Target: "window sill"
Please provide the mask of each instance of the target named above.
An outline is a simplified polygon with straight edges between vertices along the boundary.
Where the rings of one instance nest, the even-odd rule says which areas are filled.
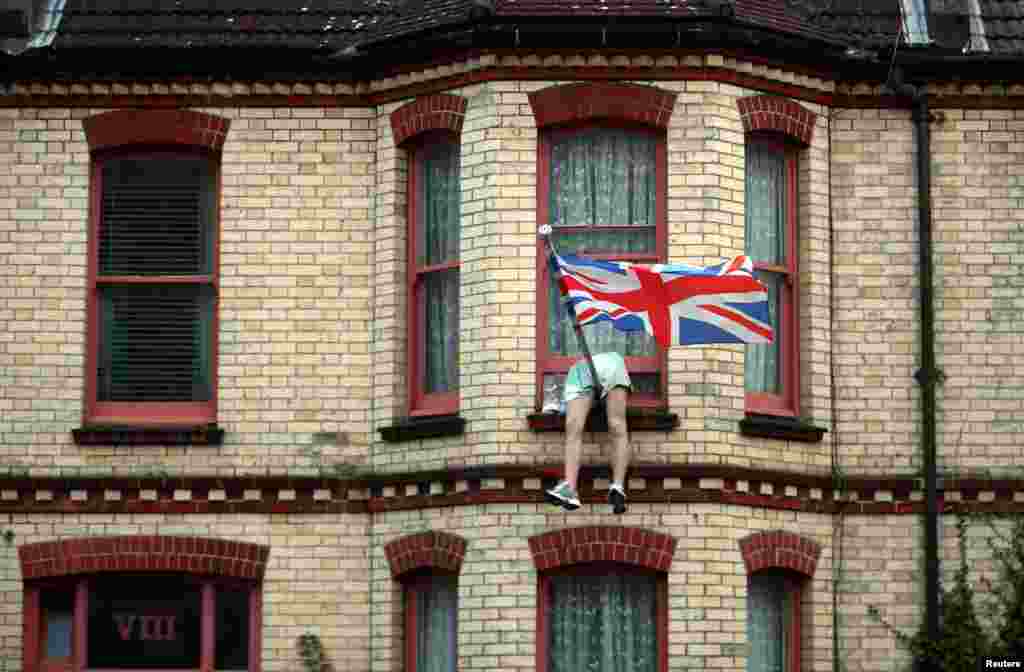
[[[141,446],[174,445],[219,446],[223,444],[224,430],[215,424],[166,427],[152,427],[126,424],[124,425],[87,425],[72,430],[75,444],[81,446],[101,446],[114,445]]]
[[[378,430],[383,440],[387,442],[394,443],[429,438],[434,438],[463,435],[466,421],[457,415],[444,415],[442,416],[418,417],[408,418],[388,427],[383,427]]]
[[[627,411],[627,424],[629,432],[640,431],[671,431],[678,427],[679,419],[677,414],[668,412],[665,408],[654,409],[630,408]],[[566,416],[560,413],[534,413],[527,416],[529,427],[533,432],[564,432]],[[590,410],[585,427],[585,431],[592,432],[608,432],[606,409],[602,405]]]
[[[822,441],[826,429],[812,425],[796,418],[753,414],[748,414],[739,424],[741,434],[746,436],[816,443]]]

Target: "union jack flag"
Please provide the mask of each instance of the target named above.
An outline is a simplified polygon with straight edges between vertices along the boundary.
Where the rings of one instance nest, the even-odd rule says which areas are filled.
[[[770,322],[767,290],[753,275],[753,265],[747,256],[738,256],[726,263],[704,268],[668,264],[644,265],[594,260],[578,256],[553,254],[551,262],[567,305],[574,307],[579,325],[609,320],[620,331],[645,331],[653,336],[662,347],[719,343],[770,343],[774,337]]]

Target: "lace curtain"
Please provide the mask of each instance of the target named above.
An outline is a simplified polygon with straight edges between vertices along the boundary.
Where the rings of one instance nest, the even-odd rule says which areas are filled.
[[[790,615],[793,611],[792,592],[788,590],[785,577],[779,573],[763,572],[748,577],[748,619],[747,630],[750,649],[747,668],[747,672],[786,672],[787,641],[791,626]]]
[[[746,206],[745,229],[746,253],[756,262],[782,265],[786,263],[785,188],[785,160],[783,152],[757,143],[748,143],[746,150]],[[769,313],[776,336],[772,344],[746,346],[745,378],[747,391],[777,393],[781,391],[780,370],[780,346],[782,338],[778,317],[780,313],[780,296],[783,280],[781,274],[758,270],[757,277],[768,289]]]
[[[416,669],[421,672],[455,672],[457,659],[456,648],[457,578],[453,576],[445,575],[432,575],[418,580],[415,585],[416,659]]]
[[[593,129],[557,137],[552,146],[549,206],[554,233],[553,242],[560,253],[609,254],[627,261],[633,254],[655,254],[656,226],[655,202],[656,164],[655,158],[656,138],[646,134],[614,129]],[[588,345],[593,353],[614,351],[626,356],[653,356],[658,352],[653,338],[642,332],[626,333],[615,331],[607,322],[584,327]],[[552,280],[549,286],[549,349],[552,354],[581,357],[572,325],[565,309],[556,283]]]
[[[552,598],[550,613],[549,672],[656,672],[658,657],[655,618],[655,578],[650,575],[623,572],[605,575],[562,575],[551,578]]]
[[[460,206],[461,194],[458,144],[443,141],[426,147],[420,164],[419,201],[422,205],[417,230],[417,267],[430,266],[458,261],[460,240]],[[424,317],[424,393],[452,392],[458,389],[459,285],[459,269],[443,269],[421,275],[421,313]]]

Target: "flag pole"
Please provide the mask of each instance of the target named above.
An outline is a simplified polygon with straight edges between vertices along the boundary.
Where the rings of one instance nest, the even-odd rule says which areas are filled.
[[[572,320],[579,347],[585,356],[593,383],[594,400],[600,400],[602,387],[598,377],[595,365],[584,334],[577,317],[574,305],[563,300],[566,309]],[[539,228],[539,234],[545,242],[548,253],[549,266],[555,279],[559,280],[558,267],[555,257],[556,252],[551,240],[552,226],[544,225]]]

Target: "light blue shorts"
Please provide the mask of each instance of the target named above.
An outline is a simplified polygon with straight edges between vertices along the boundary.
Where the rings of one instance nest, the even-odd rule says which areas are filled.
[[[623,358],[619,353],[601,353],[593,356],[594,365],[602,385],[602,398],[606,397],[610,389],[621,386],[632,392],[631,381]],[[585,358],[574,364],[567,374],[563,388],[563,401],[567,402],[576,398],[593,395],[592,380],[588,364]]]

